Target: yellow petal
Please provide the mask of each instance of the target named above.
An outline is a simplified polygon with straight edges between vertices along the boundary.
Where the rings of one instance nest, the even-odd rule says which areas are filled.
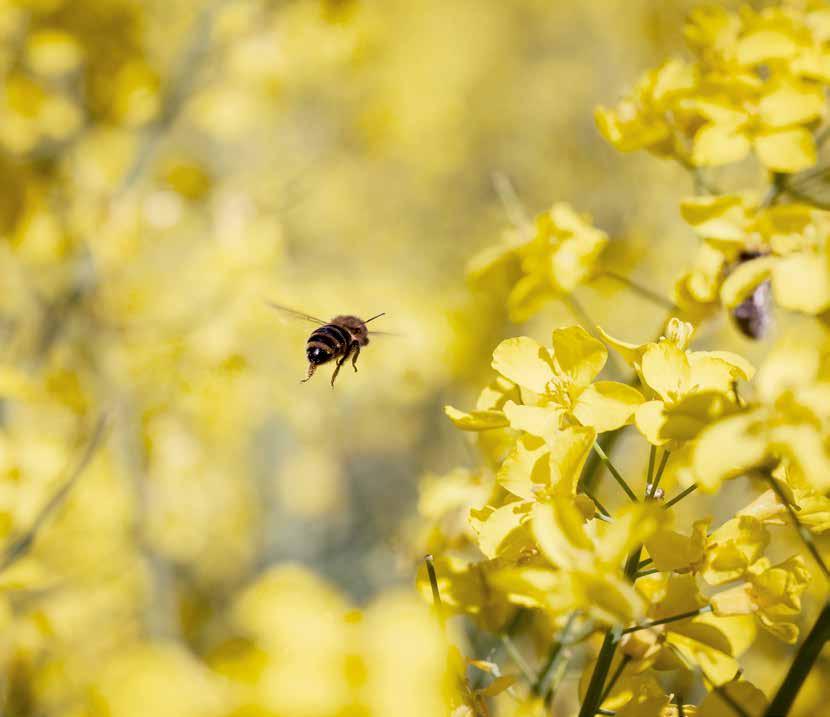
[[[664,529],[659,531],[645,543],[649,554],[652,559],[655,567],[662,571],[673,571],[688,567],[702,558],[703,551],[699,545],[693,545],[691,537],[671,530]]]
[[[751,149],[751,143],[742,128],[730,124],[707,124],[698,131],[693,139],[692,156],[692,163],[697,167],[718,166],[740,161],[748,155]]]
[[[693,468],[697,482],[701,489],[708,492],[716,491],[723,480],[734,477],[763,462],[767,454],[767,444],[765,435],[761,432],[759,415],[751,412],[725,418],[704,429],[698,437],[693,450]]]
[[[671,697],[664,695],[665,696],[647,697],[643,699],[636,698],[630,701],[620,710],[616,712],[617,717],[662,717],[667,714],[664,710],[668,705]]]
[[[511,427],[517,430],[521,430],[538,437],[547,438],[558,429],[561,410],[554,405],[542,406],[527,406],[508,401],[503,408],[504,413]]]
[[[604,341],[618,352],[627,363],[632,366],[639,363],[643,353],[649,344],[637,345],[621,341],[614,338],[607,334],[601,327],[597,328]]]
[[[788,59],[796,54],[800,47],[799,37],[793,28],[782,23],[778,26],[770,25],[762,25],[745,33],[738,43],[736,49],[738,62],[745,66],[753,66],[763,62]]]
[[[635,424],[640,432],[648,441],[651,445],[658,446],[665,445],[670,439],[663,437],[663,428],[666,422],[666,416],[664,410],[664,402],[656,400],[644,403],[637,408],[635,414]]]
[[[810,385],[817,379],[821,361],[818,347],[812,342],[805,340],[791,339],[776,344],[767,356],[759,372],[757,383],[762,400],[772,403],[785,391]]]
[[[748,592],[749,584],[744,584],[727,589],[711,596],[710,601],[713,607],[714,614],[718,616],[743,615],[753,614],[756,610],[755,605]]]
[[[712,684],[719,686],[734,679],[740,667],[735,659],[723,652],[709,645],[682,634],[678,631],[669,631],[666,636],[666,641],[683,659],[689,666],[698,666]]]
[[[533,509],[532,521],[533,531],[541,551],[552,565],[568,570],[589,569],[593,563],[593,544],[585,531],[583,516],[572,501],[559,500],[552,504],[536,504]]]
[[[587,386],[600,372],[604,366],[607,359],[607,350],[601,342],[590,335],[586,330],[579,326],[573,326],[553,331],[552,341],[554,358],[559,368],[576,386],[581,387]]]
[[[472,510],[470,514],[470,522],[478,538],[478,545],[483,554],[489,559],[493,559],[504,553],[504,544],[511,533],[518,528],[527,517],[527,512],[521,509],[521,504],[511,503],[496,509],[488,507]]]
[[[823,90],[819,85],[803,81],[793,77],[787,77],[779,82],[775,88],[763,96],[759,105],[759,113],[761,121],[767,126],[777,128],[798,124],[803,125],[821,117],[824,111],[825,99]]]
[[[550,480],[553,485],[560,488],[559,494],[573,495],[584,465],[596,438],[596,431],[591,428],[579,426],[572,426],[555,432],[548,440],[547,444],[550,454]]]
[[[721,690],[725,691],[729,698],[729,703],[716,691],[712,691],[705,697],[698,710],[697,717],[735,717],[735,711],[731,704],[739,704],[746,714],[754,717],[764,714],[768,702],[763,692],[749,682],[743,681],[734,681],[721,687]]]
[[[815,315],[830,308],[830,268],[827,255],[811,253],[799,253],[780,258],[773,268],[773,292],[777,303],[782,307]]]
[[[772,448],[783,453],[799,468],[807,483],[819,493],[823,493],[830,489],[830,456],[826,450],[823,438],[817,429],[811,424],[789,425],[785,424],[776,427],[770,431],[770,443]]]
[[[702,351],[693,353],[689,360],[693,365],[698,358],[709,359],[714,359],[725,364],[730,368],[731,376],[734,380],[738,380],[751,381],[755,374],[755,367],[746,359],[738,354],[727,351]]]
[[[721,195],[719,196],[703,196],[684,199],[681,203],[680,208],[682,217],[695,231],[702,239],[717,240],[732,244],[739,244],[745,241],[747,213],[743,198],[738,195]]]
[[[527,500],[535,499],[537,489],[550,483],[549,448],[543,439],[527,435],[519,438],[513,450],[504,461],[499,469],[497,476],[497,482],[514,495]]]
[[[727,308],[733,308],[738,305],[751,295],[760,284],[769,279],[772,274],[773,268],[780,259],[772,256],[766,256],[741,263],[728,275],[721,286],[720,293],[721,303]]]
[[[660,143],[667,139],[671,133],[669,127],[661,117],[642,116],[633,102],[629,101],[623,101],[615,108],[597,107],[594,112],[594,117],[598,130],[606,140],[619,151],[628,152],[650,147]]]
[[[636,409],[644,400],[640,392],[628,385],[611,381],[599,381],[592,384],[580,394],[572,411],[578,420],[585,426],[589,426],[599,433],[616,429],[631,422]]]
[[[543,308],[546,304],[557,296],[547,276],[537,273],[532,273],[524,276],[516,283],[508,295],[507,304],[510,320],[517,324],[526,321]]]
[[[494,410],[463,412],[447,404],[444,409],[446,415],[459,429],[470,431],[481,431],[504,427],[509,425],[509,421],[503,412]]]
[[[816,149],[814,137],[810,131],[802,127],[767,132],[757,135],[754,143],[759,159],[766,168],[774,172],[793,173],[801,171],[813,166],[816,162]]]
[[[503,675],[496,678],[485,688],[477,690],[478,694],[487,697],[495,697],[511,687],[519,679],[517,675]]]
[[[671,400],[685,393],[690,386],[691,370],[686,354],[671,342],[664,341],[658,344],[650,346],[643,355],[642,362],[642,372],[647,385],[652,389],[665,401]]]
[[[596,546],[595,551],[600,565],[617,567],[632,550],[649,538],[657,529],[661,520],[665,520],[666,515],[662,507],[653,501],[645,503],[628,503],[614,513],[614,521],[596,525]]]
[[[517,384],[540,394],[546,393],[547,383],[552,379],[552,368],[547,350],[531,338],[525,337],[517,337],[502,341],[496,348],[493,354],[492,367],[503,376]]]
[[[621,576],[599,572],[595,569],[587,571],[581,571],[575,574],[576,589],[581,593],[580,599],[587,614],[603,624],[618,624],[641,618],[645,609],[644,601],[631,583]]]
[[[584,227],[579,234],[562,242],[551,258],[551,276],[554,283],[560,291],[569,293],[591,276],[598,259],[608,242],[608,238],[605,233],[592,227]]]

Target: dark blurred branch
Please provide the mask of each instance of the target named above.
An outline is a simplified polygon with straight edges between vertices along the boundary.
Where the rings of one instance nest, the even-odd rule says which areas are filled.
[[[195,79],[208,53],[210,46],[210,38],[216,16],[223,6],[236,0],[215,0],[205,6],[194,24],[193,30],[189,33],[190,41],[183,51],[163,98],[160,112],[145,130],[131,166],[125,174],[121,184],[114,193],[116,198],[127,192],[143,174],[157,147],[160,142],[179,117],[183,108],[193,91]]]
[[[104,415],[99,418],[96,424],[92,435],[78,463],[67,478],[43,506],[26,532],[14,539],[5,549],[0,560],[0,572],[5,570],[27,554],[34,544],[43,526],[49,519],[64,503],[91,461],[100,445],[105,434],[107,425],[107,417]]]

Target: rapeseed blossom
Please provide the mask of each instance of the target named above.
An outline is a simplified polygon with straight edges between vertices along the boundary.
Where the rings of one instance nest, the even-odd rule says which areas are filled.
[[[474,258],[468,268],[468,278],[475,286],[492,287],[504,279],[508,284],[507,307],[512,320],[523,321],[539,312],[550,300],[568,295],[592,276],[596,269],[596,263],[608,242],[606,233],[594,227],[589,216],[577,213],[569,204],[557,203],[550,210],[537,216],[532,227],[515,229],[508,233],[504,244],[489,248]]]

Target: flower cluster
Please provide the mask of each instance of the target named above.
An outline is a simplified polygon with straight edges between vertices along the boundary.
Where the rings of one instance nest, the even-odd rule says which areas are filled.
[[[689,198],[680,205],[683,217],[701,241],[694,266],[679,279],[675,288],[675,302],[692,315],[703,318],[713,307],[724,306],[740,322],[740,308],[753,301],[761,302],[756,313],[759,326],[746,325],[749,335],[760,337],[766,332],[763,317],[770,308],[767,304],[770,297],[783,309],[817,315],[830,308],[830,255],[827,250],[830,233],[830,214],[807,204],[799,203],[764,207],[740,194]]]
[[[593,275],[596,263],[608,241],[607,234],[593,226],[589,216],[579,214],[567,204],[557,203],[551,209],[537,217],[532,227],[518,227],[508,232],[503,243],[485,250],[471,261],[468,270],[468,278],[475,287],[491,289],[504,285],[507,291],[506,303],[511,319],[518,322],[526,320],[541,310],[547,301],[568,295]]]
[[[431,528],[426,546],[436,557],[436,575],[419,577],[423,593],[502,639],[506,655],[528,682],[509,689],[522,714],[544,714],[552,702],[585,715],[787,715],[830,624],[829,571],[817,538],[830,529],[830,345],[822,323],[809,336],[779,340],[756,367],[736,351],[692,348],[696,328],[723,306],[746,336],[761,340],[770,328],[771,306],[824,320],[830,307],[830,216],[788,176],[814,166],[824,137],[830,69],[830,9],[817,2],[786,2],[779,6],[734,13],[712,6],[692,11],[685,34],[693,60],[671,60],[642,77],[633,94],[613,109],[597,108],[596,121],[602,135],[622,152],[642,149],[673,159],[692,172],[698,194],[681,202],[680,214],[699,242],[697,256],[676,282],[669,315],[657,340],[628,344],[597,327],[598,338],[579,325],[555,328],[550,347],[525,336],[503,340],[492,353],[495,376],[469,411],[447,405],[445,412],[455,426],[475,436],[483,467],[425,483],[421,506]],[[511,318],[521,320],[538,312],[540,298],[566,298],[592,275],[602,242],[584,224],[563,243],[542,241],[549,227],[566,225],[561,204],[538,220],[533,238],[516,231],[512,244],[477,258],[471,274],[478,280],[499,276]],[[759,649],[761,634],[797,645],[812,593],[825,605],[777,692],[744,680],[744,657]],[[720,193],[706,168],[741,161],[753,151],[772,180],[763,198],[743,189]],[[567,663],[580,645],[590,646],[575,700],[562,695]],[[633,370],[630,382],[603,379],[609,347]],[[627,434],[622,470],[612,452],[624,430]],[[734,479],[741,479],[741,498],[725,497]],[[633,429],[645,440],[637,461]],[[487,714],[467,700],[470,714]],[[558,273],[570,265],[567,283]]]
[[[687,43],[694,54],[694,61],[671,60],[644,75],[632,94],[613,109],[601,107],[596,112],[597,126],[608,141],[621,151],[645,149],[658,155],[672,157],[691,167],[711,167],[739,161],[754,151],[763,166],[773,172],[794,173],[812,166],[816,160],[816,143],[811,130],[826,116],[825,88],[830,82],[830,14],[820,2],[800,9],[801,2],[755,12],[745,7],[738,15],[713,5],[692,11],[686,30]]]
[[[619,645],[617,678],[596,707],[637,709],[644,702],[667,705],[671,698],[661,689],[659,675],[698,674],[708,688],[748,691],[746,699],[764,701],[756,689],[740,681],[739,658],[754,644],[758,625],[787,643],[796,643],[802,596],[812,577],[804,557],[796,552],[780,561],[769,556],[772,530],[789,526],[787,499],[797,505],[799,525],[817,534],[830,528],[824,449],[830,439],[820,406],[828,404],[819,374],[826,362],[815,352],[801,356],[791,347],[783,347],[766,362],[754,382],[754,368],[745,358],[731,352],[689,350],[693,326],[673,318],[659,340],[636,346],[603,336],[635,370],[639,388],[613,381],[595,380],[608,359],[606,346],[577,325],[554,330],[550,349],[527,337],[505,340],[494,351],[492,365],[499,377],[481,393],[476,409],[464,411],[448,406],[447,415],[461,430],[500,437],[483,445],[492,470],[488,492],[486,474],[446,476],[444,486],[457,498],[436,503],[438,480],[426,484],[421,507],[428,507],[433,528],[428,547],[438,555],[436,588],[446,607],[474,618],[481,629],[527,639],[530,653],[546,647],[544,635],[559,630],[559,642],[608,630]],[[685,527],[675,506],[695,488],[716,492],[724,479],[753,472],[771,486],[713,530],[711,516],[699,516]],[[649,471],[640,487],[627,483],[596,441],[598,436],[634,423],[651,448]],[[602,456],[630,500],[609,510],[598,500],[586,464],[593,450]],[[554,692],[557,683],[545,684],[543,668],[529,696]],[[666,501],[660,483],[681,488],[678,498]],[[468,529],[459,531],[459,511],[468,515]],[[740,397],[750,386],[759,398],[750,402]],[[432,593],[424,572],[420,580],[426,596]],[[585,675],[586,688],[596,666],[590,662]],[[544,666],[544,652],[530,659]]]

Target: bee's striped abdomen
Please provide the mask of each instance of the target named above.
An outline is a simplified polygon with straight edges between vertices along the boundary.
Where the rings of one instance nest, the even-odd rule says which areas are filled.
[[[316,365],[325,363],[340,355],[347,353],[352,341],[352,337],[347,330],[340,326],[330,323],[315,329],[308,339],[306,351],[309,362]]]

